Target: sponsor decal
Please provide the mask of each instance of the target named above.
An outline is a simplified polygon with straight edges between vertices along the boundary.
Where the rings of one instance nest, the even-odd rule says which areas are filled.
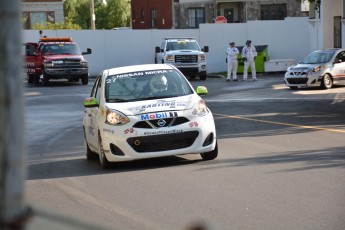
[[[119,78],[123,78],[132,77],[148,75],[160,74],[164,74],[170,72],[172,72],[172,70],[152,70],[154,71],[150,71],[134,72],[128,73],[111,76],[106,79],[106,83],[109,84],[113,83],[114,82]]]
[[[114,134],[114,130],[113,130],[107,128],[103,128],[103,132],[106,132]]]
[[[190,128],[194,127],[198,127],[198,122],[190,122],[189,125],[189,127],[192,127]]]
[[[140,117],[141,120],[149,120],[160,119],[165,118],[178,117],[178,116],[177,112],[161,112],[157,113],[143,114]]]
[[[145,111],[146,109],[155,108],[160,108],[165,107],[170,108],[185,107],[187,104],[188,103],[183,101],[169,100],[157,100],[155,103],[149,104],[144,105],[135,107],[134,108],[130,108],[129,110],[134,111]]]
[[[177,133],[181,133],[184,131],[180,130],[172,129],[174,130],[168,130],[152,131],[144,132],[144,135],[148,136],[149,135],[157,135],[170,134]]]
[[[135,132],[134,128],[129,128],[125,130],[124,129],[124,134],[134,133]]]

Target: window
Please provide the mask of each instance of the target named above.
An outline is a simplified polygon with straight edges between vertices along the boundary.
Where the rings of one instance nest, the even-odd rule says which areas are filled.
[[[143,8],[141,11],[141,21],[145,21],[145,12]]]
[[[151,12],[151,28],[156,28],[157,26],[157,11],[156,9],[152,9]]]
[[[287,8],[286,4],[276,4],[272,5],[262,5],[260,6],[261,10],[261,20],[284,20],[285,17],[287,17]]]
[[[188,27],[191,28],[199,28],[199,24],[205,22],[205,12],[204,8],[189,8],[188,11]]]
[[[32,27],[36,24],[47,23],[45,22],[55,23],[55,13],[52,11],[48,11],[50,12],[23,12],[22,17],[22,21],[23,29],[32,29]]]

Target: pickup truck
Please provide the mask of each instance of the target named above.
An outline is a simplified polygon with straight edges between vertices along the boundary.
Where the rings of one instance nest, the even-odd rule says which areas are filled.
[[[86,52],[82,52],[77,44],[73,42],[71,38],[67,37],[62,38],[54,37],[41,37],[38,43],[28,42],[24,44],[25,48],[25,68],[27,75],[28,83],[40,84],[40,80],[44,85],[48,85],[51,79],[67,79],[71,82],[76,82],[80,80],[83,85],[88,84],[89,73],[88,72],[88,63],[83,55],[90,54],[92,51],[89,47]]]
[[[197,76],[202,80],[206,80],[207,72],[207,65],[205,52],[209,51],[208,45],[201,49],[198,43],[194,38],[164,38],[162,43],[160,47],[155,47],[155,64],[160,63],[171,64],[175,66],[183,73],[193,79]]]

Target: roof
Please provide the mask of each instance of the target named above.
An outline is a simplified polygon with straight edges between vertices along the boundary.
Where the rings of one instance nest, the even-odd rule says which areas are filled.
[[[169,69],[171,70],[175,68],[170,65],[164,64],[145,64],[141,65],[136,65],[126,66],[108,69],[108,73],[109,75],[122,74],[132,72],[144,71],[148,71],[165,69]]]

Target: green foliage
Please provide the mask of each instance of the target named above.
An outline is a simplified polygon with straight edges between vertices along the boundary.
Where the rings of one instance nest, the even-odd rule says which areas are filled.
[[[130,18],[130,2],[127,0],[107,0],[107,4],[103,4],[103,0],[94,0],[94,9],[96,20],[96,29],[111,29],[115,27],[125,27],[129,26]],[[91,25],[90,10],[90,0],[64,0],[64,10],[65,20],[78,25],[83,29],[90,29]]]
[[[306,2],[306,1],[311,3],[315,3],[315,10],[320,10],[321,0],[297,0],[297,2],[302,2],[300,3]]]
[[[46,22],[48,23],[34,24],[32,27],[32,29],[37,30],[53,30],[66,29],[77,30],[81,29],[79,25],[68,22],[62,23],[54,23]]]

